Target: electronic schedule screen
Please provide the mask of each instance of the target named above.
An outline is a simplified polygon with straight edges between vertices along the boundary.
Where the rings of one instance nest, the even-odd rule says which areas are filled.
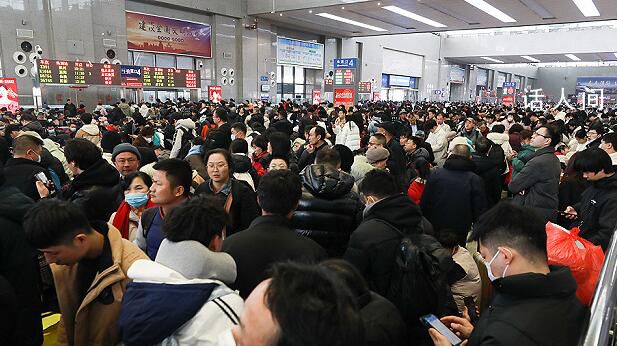
[[[89,85],[114,86],[140,88],[144,87],[167,88],[199,88],[200,80],[200,72],[196,70],[125,65],[93,63],[87,62],[40,59],[38,63],[38,74],[40,83],[49,84],[72,85]]]

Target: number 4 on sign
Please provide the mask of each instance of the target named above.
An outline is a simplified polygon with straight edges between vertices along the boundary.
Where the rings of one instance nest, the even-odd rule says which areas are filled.
[[[565,88],[561,88],[561,96],[559,101],[555,106],[555,108],[557,108],[561,105],[563,104],[567,106],[570,109],[574,109],[576,108],[571,105],[570,105],[565,96],[564,89]]]

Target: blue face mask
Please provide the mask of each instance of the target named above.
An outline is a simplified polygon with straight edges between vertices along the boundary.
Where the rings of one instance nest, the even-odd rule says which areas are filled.
[[[131,207],[136,208],[140,207],[146,204],[149,198],[147,194],[145,193],[130,193],[125,195],[125,200]]]

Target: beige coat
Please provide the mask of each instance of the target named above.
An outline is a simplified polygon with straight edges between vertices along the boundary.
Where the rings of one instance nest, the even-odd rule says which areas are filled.
[[[108,235],[112,253],[113,265],[102,272],[97,274],[83,301],[79,301],[77,274],[79,263],[69,266],[51,264],[51,266],[62,316],[60,323],[57,345],[94,346],[101,346],[116,345],[120,343],[117,325],[121,304],[126,287],[130,280],[126,274],[131,265],[138,259],[149,259],[142,251],[129,241],[121,238],[120,232],[110,224]],[[106,287],[110,287],[115,301],[107,306],[95,301]]]

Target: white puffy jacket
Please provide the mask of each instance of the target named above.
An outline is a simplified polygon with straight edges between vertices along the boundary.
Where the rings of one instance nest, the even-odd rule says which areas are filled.
[[[361,145],[360,131],[357,125],[353,121],[349,121],[343,125],[342,128],[338,128],[335,144],[341,144],[346,146],[353,151],[360,149]]]

